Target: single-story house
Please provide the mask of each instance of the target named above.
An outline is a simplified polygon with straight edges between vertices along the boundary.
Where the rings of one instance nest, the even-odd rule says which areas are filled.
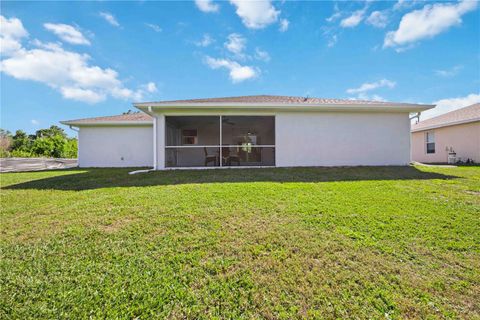
[[[450,112],[444,114],[427,120],[421,121],[416,124],[412,125],[412,160],[427,163],[443,163],[472,160],[476,163],[480,163],[480,104],[479,103]]]
[[[261,95],[236,97],[133,103],[140,112],[115,116],[64,121],[60,123],[78,128],[79,149],[78,158],[80,167],[152,167],[159,170],[173,168],[240,167],[348,166],[371,165],[406,165],[410,163],[410,113],[416,113],[435,107],[430,105],[368,101]]]

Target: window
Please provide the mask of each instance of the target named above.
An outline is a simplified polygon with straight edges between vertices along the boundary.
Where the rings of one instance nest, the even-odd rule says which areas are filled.
[[[206,167],[215,166],[219,167],[228,166],[275,166],[275,116],[167,116],[165,132],[165,167]]]
[[[429,154],[434,154],[435,152],[435,139],[434,132],[427,132],[426,135],[426,153]]]
[[[182,132],[182,137],[183,145],[193,145],[197,144],[197,130],[195,129],[184,129]]]

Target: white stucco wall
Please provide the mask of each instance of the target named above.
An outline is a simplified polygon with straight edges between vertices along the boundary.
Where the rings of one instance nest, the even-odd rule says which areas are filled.
[[[410,122],[408,113],[372,112],[297,112],[257,113],[253,111],[246,111],[241,113],[226,112],[210,113],[210,115],[270,115],[275,116],[276,166],[281,167],[306,166],[346,166],[369,165],[406,165],[410,163]],[[158,169],[163,169],[165,161],[165,118],[163,114],[157,114],[157,151]],[[183,115],[194,115],[187,112]]]
[[[146,167],[153,165],[153,130],[152,126],[120,126],[84,127],[82,126],[79,131],[79,150],[78,155],[79,167]]]
[[[301,166],[346,166],[369,165],[407,165],[410,161],[410,122],[408,113],[338,112],[313,112],[291,113],[278,113],[276,117],[276,165],[280,167]]]

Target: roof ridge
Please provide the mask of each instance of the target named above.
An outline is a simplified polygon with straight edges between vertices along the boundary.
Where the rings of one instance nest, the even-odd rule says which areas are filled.
[[[352,104],[381,104],[383,105],[392,104],[413,105],[410,103],[401,103],[390,101],[366,100],[331,98],[308,97],[302,96],[274,95],[269,95],[263,94],[261,95],[250,95],[222,97],[185,99],[173,100],[147,101],[147,102],[134,103],[134,105],[154,103],[160,104],[179,103],[247,103],[273,103],[290,104],[294,103],[301,104],[330,104],[332,103],[337,104],[341,103]]]

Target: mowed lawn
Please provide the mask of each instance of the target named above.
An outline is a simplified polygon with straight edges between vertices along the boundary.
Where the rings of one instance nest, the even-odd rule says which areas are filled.
[[[52,318],[117,318],[134,319],[166,318],[273,319],[314,318],[337,319],[480,318],[480,166],[451,168],[417,167],[324,168],[176,171],[128,175],[129,169],[87,169],[1,174],[0,291],[0,319]]]

